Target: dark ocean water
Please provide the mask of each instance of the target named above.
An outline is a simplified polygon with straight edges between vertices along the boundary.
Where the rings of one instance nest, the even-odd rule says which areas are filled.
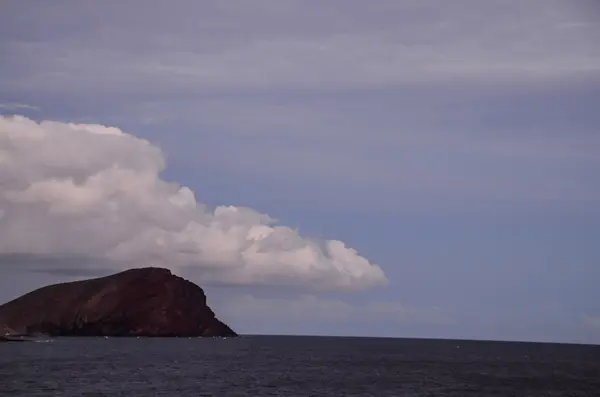
[[[600,346],[430,340],[352,338],[247,336],[237,339],[139,339],[67,338],[48,343],[0,343],[0,395],[15,396],[337,396],[600,396]]]

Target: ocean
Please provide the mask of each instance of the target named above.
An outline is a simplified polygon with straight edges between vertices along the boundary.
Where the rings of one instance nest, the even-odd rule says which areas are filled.
[[[11,396],[241,396],[479,396],[600,396],[600,346],[437,340],[367,338],[268,336],[245,336],[231,339],[143,338],[59,338],[51,342],[0,343],[0,395]]]

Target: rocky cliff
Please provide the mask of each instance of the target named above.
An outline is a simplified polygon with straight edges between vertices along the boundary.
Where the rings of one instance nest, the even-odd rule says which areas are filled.
[[[45,334],[55,336],[175,336],[196,337],[237,336],[233,330],[216,318],[214,312],[207,306],[205,292],[198,286],[172,274],[169,270],[158,268],[143,268],[129,270],[106,277],[47,286],[36,290],[0,306],[0,329],[9,329],[11,334]]]

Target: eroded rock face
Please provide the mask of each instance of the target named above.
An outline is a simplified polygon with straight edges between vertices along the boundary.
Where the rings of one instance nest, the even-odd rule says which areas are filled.
[[[207,337],[222,336],[237,336],[233,330],[216,318],[212,310],[207,306],[205,293],[199,286],[172,274],[168,269],[154,268],[130,269],[110,276],[95,279],[52,285],[38,289],[0,306],[0,328],[10,329],[12,333],[32,335],[40,333],[55,336],[203,336]]]

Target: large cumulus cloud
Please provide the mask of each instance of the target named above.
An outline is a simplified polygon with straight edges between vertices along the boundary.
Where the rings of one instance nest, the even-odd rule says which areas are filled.
[[[361,289],[385,284],[387,280],[382,270],[340,241],[318,241],[300,236],[295,229],[278,225],[271,217],[248,208],[224,206],[212,210],[198,202],[190,189],[161,179],[160,174],[165,166],[165,159],[159,148],[146,141],[113,127],[45,121],[39,123],[21,116],[0,117],[0,254],[8,257],[25,256],[38,258],[35,262],[49,271],[55,270],[58,257],[83,258],[76,262],[85,272],[98,265],[120,268],[151,265],[167,267],[177,271],[191,269],[200,272],[203,281],[230,284],[268,284],[301,285],[324,289]],[[45,262],[39,258],[54,258]]]

